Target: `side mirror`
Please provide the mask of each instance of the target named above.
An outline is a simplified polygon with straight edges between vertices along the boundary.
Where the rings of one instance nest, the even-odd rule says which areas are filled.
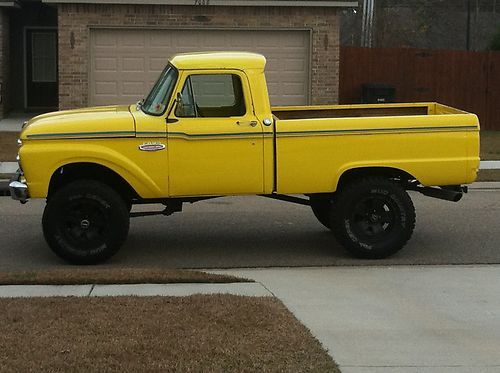
[[[167,114],[166,121],[167,124],[171,123],[175,123],[179,121],[178,120],[174,118],[170,118],[171,113],[174,108],[177,107],[181,107],[182,109],[182,94],[179,92],[178,92],[174,101]],[[176,112],[178,110],[177,108]]]
[[[142,107],[144,103],[145,99],[143,97],[141,100],[136,103],[136,109],[137,111],[141,110]]]
[[[181,92],[178,92],[176,95],[175,104],[176,108],[175,111],[175,115],[178,116],[185,116],[186,104],[183,100],[183,96]]]
[[[183,97],[181,92],[178,92],[176,96],[176,101],[181,107],[184,106]]]

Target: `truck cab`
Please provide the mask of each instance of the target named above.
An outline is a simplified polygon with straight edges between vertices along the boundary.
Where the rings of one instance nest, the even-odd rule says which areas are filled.
[[[181,55],[173,58],[148,96],[139,106],[130,108],[135,120],[137,134],[142,136],[165,131],[167,141],[169,185],[165,195],[177,196],[252,194],[264,194],[273,192],[273,118],[269,102],[264,72],[265,60],[261,55],[246,53],[199,54],[197,60],[191,55]]]

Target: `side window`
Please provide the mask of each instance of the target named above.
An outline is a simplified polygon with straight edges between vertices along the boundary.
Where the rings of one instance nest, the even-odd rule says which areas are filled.
[[[185,84],[181,93],[182,95],[182,99],[177,105],[175,113],[177,117],[196,117],[196,109],[193,96],[192,90],[192,86],[190,78],[188,78],[185,83]]]
[[[239,76],[232,74],[216,74],[210,75],[191,75],[186,81],[182,91],[182,102],[178,103],[175,114],[179,117],[224,117],[243,116],[246,112],[242,84]]]

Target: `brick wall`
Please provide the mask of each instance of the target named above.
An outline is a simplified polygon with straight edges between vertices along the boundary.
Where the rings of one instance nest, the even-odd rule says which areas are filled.
[[[5,10],[0,9],[0,82],[1,86],[0,119],[4,117],[7,113],[9,108],[8,105],[8,95],[6,94],[8,86],[9,68],[9,19],[7,14]]]
[[[339,26],[337,10],[332,8],[296,7],[223,7],[144,5],[107,5],[59,4],[58,9],[59,47],[59,104],[61,109],[87,106],[88,94],[88,85],[89,27],[95,26],[166,27],[229,27],[256,28],[260,27],[293,28],[308,28],[312,30],[311,97],[313,104],[337,103],[338,99],[339,61]]]

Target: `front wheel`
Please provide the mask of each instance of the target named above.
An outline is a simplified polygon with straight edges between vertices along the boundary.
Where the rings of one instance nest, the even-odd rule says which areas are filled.
[[[392,181],[382,178],[372,177],[357,180],[345,185],[337,192],[335,208],[331,210],[332,229],[337,239],[350,253],[359,258],[374,259],[385,258],[400,250],[410,238],[415,226],[415,209],[410,197],[402,187]]]
[[[129,214],[128,207],[121,196],[106,184],[91,180],[77,180],[63,187],[52,195],[46,205],[42,220],[43,231],[46,240],[51,249],[60,257],[73,264],[95,264],[105,261],[116,253],[127,237],[129,226]]]

